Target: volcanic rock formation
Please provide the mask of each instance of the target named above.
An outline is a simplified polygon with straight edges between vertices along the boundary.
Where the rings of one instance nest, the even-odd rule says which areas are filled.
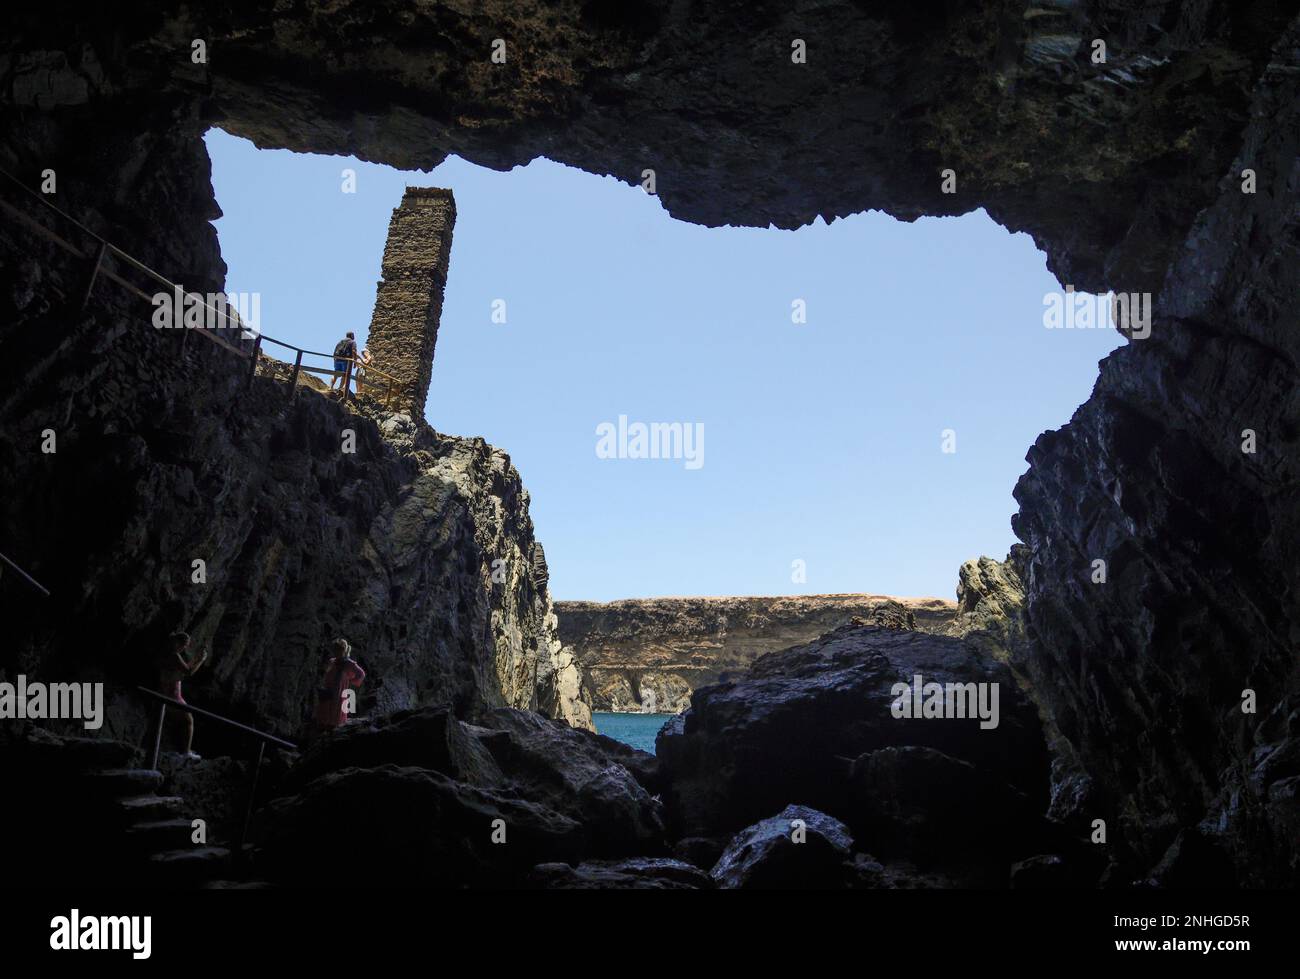
[[[315,746],[277,787],[278,798],[258,816],[256,871],[269,879],[289,883],[334,881],[338,869],[318,856],[335,844],[341,819],[353,837],[366,840],[367,879],[386,885],[451,886],[521,885],[537,865],[559,862],[577,865],[581,860],[663,856],[666,849],[662,806],[650,793],[660,789],[655,758],[615,741],[519,710],[501,709],[477,713],[474,724],[460,720],[445,708],[397,713],[370,723],[356,723]]]
[[[1026,646],[1016,666],[1093,785],[1087,815],[1106,820],[1115,839],[1174,881],[1198,852],[1222,854],[1239,884],[1296,884],[1300,711],[1295,653],[1300,637],[1300,337],[1293,305],[1300,288],[1300,25],[1291,0],[1213,0],[1122,5],[1105,0],[988,0],[982,3],[683,4],[622,2],[376,4],[349,0],[329,7],[160,3],[141,11],[54,3],[14,11],[0,45],[0,163],[34,187],[45,169],[58,174],[58,202],[186,286],[219,288],[224,273],[209,220],[216,214],[200,135],[213,124],[268,145],[428,168],[452,153],[502,170],[540,155],[638,184],[650,168],[668,212],[697,223],[793,226],[876,207],[903,219],[984,209],[1010,229],[1031,232],[1064,286],[1152,293],[1152,332],[1106,358],[1093,394],[1067,426],[1038,438],[1018,487],[1015,532],[1025,544]],[[133,622],[168,593],[117,555],[197,556],[201,525],[159,536],[144,517],[155,500],[190,499],[207,522],[221,492],[143,462],[185,456],[193,427],[171,420],[203,372],[177,372],[144,350],[127,365],[104,354],[122,322],[52,310],[48,275],[25,239],[4,252],[4,329],[0,333],[5,489],[0,537],[77,600],[75,613],[120,649],[117,607]],[[22,608],[8,663],[89,654],[52,639],[69,628]],[[213,439],[237,440],[258,451],[233,387],[198,400]],[[43,427],[95,433],[95,459],[69,452],[34,463],[30,447]],[[235,518],[241,532],[293,516],[289,501]],[[446,664],[466,692],[488,661],[475,653],[477,667]],[[127,417],[99,407],[116,397],[139,403]],[[221,684],[254,683],[257,660]],[[807,63],[791,62],[793,39],[806,41]],[[489,57],[496,39],[505,41],[506,62]],[[257,496],[235,492],[230,506],[250,506]],[[955,193],[943,193],[943,170],[956,177]],[[207,61],[192,58],[196,38],[205,41]]]
[[[148,305],[106,284],[94,307],[73,317],[61,303],[69,286],[57,277],[25,280],[24,262],[8,250],[0,273],[9,322],[7,369],[28,373],[6,390],[0,460],[8,484],[0,509],[5,544],[53,594],[45,601],[12,573],[2,579],[9,638],[0,654],[4,674],[47,680],[107,681],[110,701],[105,735],[141,739],[148,716],[130,686],[154,683],[153,661],[171,629],[185,628],[213,658],[187,687],[195,704],[294,738],[315,695],[322,649],[336,634],[348,637],[369,674],[358,704],[362,713],[441,703],[464,709],[507,705],[535,709],[583,727],[591,724],[577,666],[558,642],[543,553],[532,533],[526,492],[507,455],[477,439],[454,439],[372,403],[347,410],[305,389],[289,404],[287,385],[262,377],[247,386],[245,362],[203,340],[149,327]],[[222,749],[223,728],[207,725],[204,750]],[[43,430],[56,435],[55,452],[41,452]]]
[[[680,836],[706,836],[736,830],[791,803],[809,805],[852,823],[856,811],[850,765],[864,753],[904,744],[932,748],[982,768],[987,776],[1047,805],[1048,761],[1036,709],[1019,691],[1008,669],[960,639],[878,627],[849,625],[808,644],[761,656],[741,678],[696,691],[690,710],[669,722],[660,733],[655,748],[669,778],[670,816]],[[897,717],[891,709],[898,699],[895,683],[911,684],[917,674],[928,684],[997,684],[998,719],[995,727],[984,727],[970,712],[959,718]]]

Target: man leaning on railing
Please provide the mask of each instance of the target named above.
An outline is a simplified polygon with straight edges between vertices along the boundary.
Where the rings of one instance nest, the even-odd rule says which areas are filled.
[[[341,384],[340,392],[342,397],[346,398],[348,393],[348,368],[350,363],[354,362],[357,354],[357,346],[354,333],[350,330],[344,338],[337,343],[333,351],[335,376],[330,381],[330,393],[334,394],[336,382]]]

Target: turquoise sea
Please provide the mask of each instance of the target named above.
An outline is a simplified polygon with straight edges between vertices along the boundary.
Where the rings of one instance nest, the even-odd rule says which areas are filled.
[[[604,712],[594,712],[593,719],[598,733],[623,742],[639,749],[653,754],[655,750],[655,739],[661,727],[674,715],[669,714],[618,713]]]

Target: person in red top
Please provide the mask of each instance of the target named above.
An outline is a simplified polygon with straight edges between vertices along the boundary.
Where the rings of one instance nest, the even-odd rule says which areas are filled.
[[[365,670],[350,656],[351,646],[346,640],[339,638],[333,642],[334,655],[327,661],[318,696],[314,719],[318,733],[328,733],[347,723],[348,713],[344,706],[344,692],[351,687],[359,687],[365,678]]]
[[[207,660],[209,654],[206,650],[192,659],[185,656],[192,640],[186,632],[175,632],[169,638],[169,649],[160,656],[157,663],[158,675],[158,692],[181,703],[185,703],[182,693],[182,680],[196,672]],[[200,757],[192,751],[194,724],[193,715],[188,712],[182,712],[184,723],[184,752],[186,757],[196,759]]]

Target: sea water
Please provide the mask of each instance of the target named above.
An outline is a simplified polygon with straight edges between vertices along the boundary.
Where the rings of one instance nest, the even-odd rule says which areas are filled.
[[[625,743],[635,748],[651,753],[655,753],[655,739],[662,726],[675,715],[669,714],[594,712],[593,719],[598,733]]]

